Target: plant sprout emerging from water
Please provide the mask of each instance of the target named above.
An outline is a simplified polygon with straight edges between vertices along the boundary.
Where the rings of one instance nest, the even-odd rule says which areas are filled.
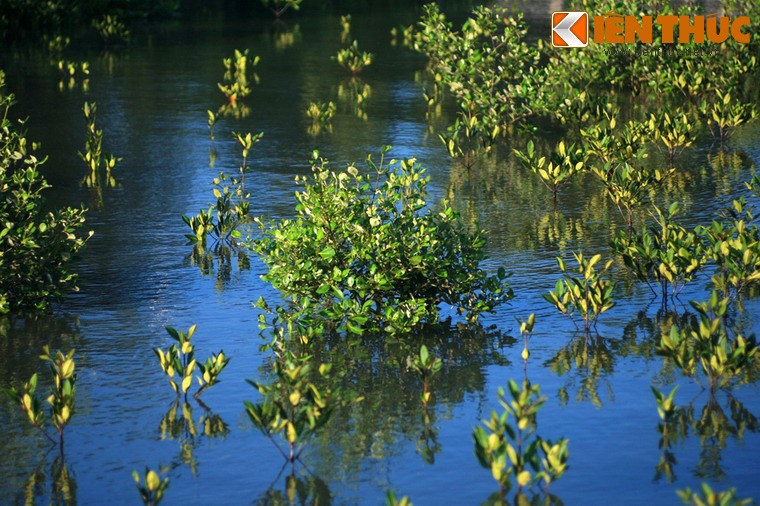
[[[330,122],[336,111],[336,105],[331,101],[326,103],[322,102],[310,102],[306,110],[306,116],[315,124],[326,124]]]
[[[313,376],[312,372],[311,356],[298,357],[292,353],[286,351],[283,356],[278,358],[274,364],[275,381],[269,384],[265,384],[247,380],[265,399],[256,405],[246,401],[245,406],[247,414],[256,428],[269,438],[288,462],[294,463],[299,457],[309,438],[321,428],[329,419],[338,402],[330,389],[319,389],[312,381]],[[287,441],[289,450],[286,454],[276,442],[274,438],[282,433]],[[319,377],[326,378],[331,368],[330,364],[321,364],[317,369]]]
[[[20,391],[13,387],[8,390],[7,394],[13,402],[17,403],[26,414],[30,423],[39,429],[49,441],[59,446],[61,458],[64,454],[64,430],[74,413],[74,408],[77,376],[75,372],[76,365],[73,356],[75,352],[72,350],[65,354],[59,351],[52,354],[48,345],[43,348],[44,354],[39,357],[49,363],[53,383],[51,394],[46,400],[50,407],[49,418],[57,433],[58,441],[54,440],[45,429],[45,414],[41,403],[35,395],[37,384],[37,373],[33,374]]]
[[[520,321],[520,333],[524,340],[524,348],[521,354],[521,356],[526,363],[530,355],[529,349],[528,347],[530,338],[532,334],[535,322],[535,313],[531,313],[527,319]]]
[[[146,467],[145,472],[142,478],[136,470],[132,472],[132,476],[144,505],[147,506],[157,506],[161,501],[169,485],[169,479],[167,476],[162,480],[157,472]]]
[[[218,83],[218,87],[223,94],[227,97],[229,104],[235,105],[239,99],[245,98],[251,93],[250,82],[251,78],[258,83],[258,77],[253,70],[260,60],[258,56],[250,58],[248,49],[241,51],[235,48],[233,57],[223,59],[223,63],[226,70],[222,82]]]
[[[386,495],[386,506],[413,506],[413,504],[408,497],[409,496],[404,496],[400,499],[397,498],[394,491],[389,490]]]
[[[359,51],[358,43],[355,39],[348,47],[340,50],[338,52],[333,58],[336,62],[349,72],[350,76],[355,76],[362,71],[374,61],[374,55],[370,53]]]
[[[693,491],[689,488],[677,491],[677,494],[684,504],[691,506],[745,506],[755,504],[751,498],[745,499],[740,499],[736,497],[736,490],[733,488],[723,491],[715,491],[706,483],[701,483],[701,493]]]
[[[750,366],[754,364],[757,356],[757,346],[754,337],[746,338],[740,335],[730,336],[725,321],[729,303],[729,298],[719,298],[718,293],[714,291],[706,302],[691,301],[691,305],[699,313],[699,324],[680,330],[674,325],[668,334],[663,334],[660,345],[656,347],[657,353],[670,359],[686,376],[695,377],[699,367],[707,379],[711,393],[720,388],[726,388],[745,374]]]
[[[514,380],[510,380],[508,386],[510,400],[501,387],[498,391],[499,404],[505,409],[500,415],[492,410],[490,419],[482,421],[485,427],[477,426],[473,433],[476,455],[481,466],[490,470],[493,477],[499,484],[501,495],[506,494],[515,483],[518,488],[517,493],[521,494],[524,489],[529,488],[542,480],[545,489],[564,474],[568,466],[568,440],[563,438],[555,444],[535,434],[537,427],[536,415],[546,401],[545,397],[541,396],[539,387],[531,385],[529,381],[524,382],[521,389]]]
[[[581,171],[584,165],[582,149],[576,149],[574,143],[568,147],[561,141],[557,148],[548,158],[548,165],[546,156],[539,157],[536,153],[533,141],[529,141],[527,145],[527,151],[524,153],[518,150],[514,150],[516,157],[526,168],[539,176],[542,182],[552,193],[553,202],[556,204],[558,190],[564,184],[577,172]]]
[[[207,122],[209,129],[210,140],[215,140],[215,128],[217,120],[217,114],[210,110],[207,110],[207,118],[208,116]]]
[[[667,153],[670,165],[672,166],[674,159],[682,153],[685,149],[693,144],[695,139],[695,131],[697,126],[695,122],[691,121],[687,114],[683,112],[679,114],[670,114],[666,112],[661,115],[650,114],[650,118],[646,124],[648,134],[653,140],[658,149]]]
[[[415,370],[423,382],[423,392],[421,395],[421,399],[425,407],[427,407],[431,397],[431,393],[429,389],[429,384],[430,380],[435,374],[439,372],[443,364],[440,358],[432,356],[425,345],[422,345],[418,356],[415,356],[412,365]]]
[[[584,334],[588,335],[591,325],[595,323],[600,315],[615,306],[612,294],[615,284],[602,276],[609,270],[613,260],[608,260],[598,272],[595,266],[602,259],[600,254],[595,255],[589,259],[581,253],[572,253],[578,266],[576,270],[577,276],[568,271],[563,260],[558,256],[557,261],[564,277],[556,282],[555,289],[543,295],[544,299],[554,306],[561,313],[571,317],[577,311],[584,322]]]
[[[165,327],[166,331],[176,342],[169,347],[165,352],[159,348],[153,348],[161,367],[168,378],[170,385],[177,394],[186,396],[191,386],[196,367],[198,367],[200,374],[196,377],[199,387],[194,395],[196,399],[208,388],[218,383],[218,377],[231,359],[225,356],[223,350],[217,354],[213,354],[203,363],[198,363],[195,358],[195,351],[191,339],[195,332],[197,325],[192,325],[187,332],[178,331],[171,327]]]
[[[82,110],[86,121],[85,153],[80,152],[79,156],[87,165],[89,171],[84,181],[88,187],[96,188],[101,185],[101,172],[105,170],[105,184],[109,187],[115,187],[117,183],[112,174],[114,167],[122,159],[114,157],[111,153],[106,155],[103,151],[103,131],[97,128],[96,124],[97,108],[96,103],[91,103],[85,102]]]
[[[240,180],[240,188],[245,196],[245,176],[249,169],[248,166],[248,158],[253,145],[257,144],[263,137],[264,133],[260,132],[255,135],[250,133],[242,134],[234,132],[233,135],[241,148],[242,160],[242,164],[239,168]]]
[[[754,119],[757,115],[757,106],[753,103],[743,103],[737,100],[729,91],[724,91],[719,89],[715,91],[717,98],[709,107],[705,101],[700,106],[700,111],[706,118],[714,137],[724,144],[736,127],[740,126]]]

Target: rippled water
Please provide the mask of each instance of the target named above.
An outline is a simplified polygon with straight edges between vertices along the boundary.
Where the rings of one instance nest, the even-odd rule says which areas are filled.
[[[247,421],[241,402],[257,398],[243,379],[261,377],[267,360],[250,301],[276,294],[259,279],[264,267],[253,258],[250,270],[234,270],[229,281],[203,274],[189,261],[181,215],[195,212],[212,200],[210,181],[220,170],[236,170],[239,153],[230,131],[265,131],[265,137],[253,150],[252,190],[254,213],[285,217],[293,213],[294,175],[309,173],[308,156],[315,147],[339,166],[392,144],[394,156],[415,156],[430,171],[433,200],[450,197],[468,221],[479,222],[489,232],[489,266],[504,265],[513,272],[514,302],[485,320],[502,334],[461,335],[454,329],[430,338],[447,364],[434,382],[434,439],[425,443],[418,384],[411,371],[394,365],[406,352],[372,341],[336,360],[366,401],[336,417],[307,452],[297,489],[337,504],[380,504],[388,488],[411,497],[416,504],[481,504],[496,490],[492,478],[475,460],[470,432],[496,405],[495,389],[524,374],[516,332],[514,316],[539,315],[527,373],[549,399],[538,418],[541,435],[570,438],[570,470],[551,490],[567,504],[677,504],[675,490],[707,480],[721,489],[736,485],[741,497],[760,497],[760,437],[756,419],[724,440],[692,434],[674,446],[676,481],[655,478],[660,457],[658,419],[649,385],[680,384],[678,402],[693,401],[697,418],[708,397],[692,382],[666,369],[653,351],[658,309],[647,288],[621,279],[619,305],[602,318],[599,339],[586,344],[574,337],[573,325],[555,313],[539,296],[552,287],[557,276],[555,256],[577,248],[605,253],[611,229],[622,227],[617,211],[589,179],[577,181],[560,195],[557,211],[540,183],[510,162],[489,162],[468,174],[450,161],[436,135],[429,132],[418,74],[425,67],[422,57],[389,44],[389,28],[414,21],[414,13],[401,11],[383,17],[354,14],[353,31],[362,47],[377,54],[377,62],[361,76],[372,88],[365,122],[340,102],[333,132],[310,137],[303,112],[309,101],[333,99],[345,75],[329,58],[341,45],[336,17],[307,15],[278,25],[257,18],[169,24],[137,35],[132,46],[120,53],[81,52],[93,67],[89,90],[58,91],[56,74],[42,52],[6,49],[0,60],[8,75],[8,89],[17,95],[16,115],[29,116],[28,131],[51,157],[43,169],[54,189],[48,193],[51,204],[89,206],[87,227],[95,232],[76,267],[81,275],[81,292],[68,297],[52,317],[28,322],[5,322],[0,329],[0,388],[19,383],[41,368],[37,357],[44,343],[77,350],[79,378],[76,415],[67,431],[66,463],[80,504],[135,503],[139,499],[129,474],[146,466],[171,466],[166,504],[275,503],[288,496],[280,455]],[[227,426],[225,437],[162,435],[161,425],[174,400],[150,348],[169,345],[163,325],[185,328],[197,322],[196,347],[201,356],[221,348],[233,358],[218,384],[202,400]],[[740,192],[760,158],[760,128],[751,126],[737,133],[731,147],[742,154],[734,163],[711,165],[709,145],[693,148],[682,160],[683,184],[673,195],[684,203],[688,223],[704,222]],[[54,453],[6,401],[0,404],[0,503],[22,503],[26,493],[51,496]],[[205,110],[220,106],[221,58],[245,46],[262,58],[257,70],[261,80],[248,101],[253,114],[242,120],[223,119],[216,127],[216,142],[209,141]],[[80,185],[84,170],[76,154],[83,144],[82,101],[96,101],[107,150],[125,158],[116,170],[120,187],[103,191],[102,200]],[[756,385],[736,387],[731,394],[752,415],[760,415],[760,399]],[[745,329],[757,331],[758,300],[749,300],[744,317]],[[705,275],[682,294],[684,300],[704,295]],[[295,30],[295,44],[281,48],[282,33]],[[729,395],[718,396],[729,417]],[[205,411],[192,403],[196,422]],[[435,463],[422,459],[427,445]]]

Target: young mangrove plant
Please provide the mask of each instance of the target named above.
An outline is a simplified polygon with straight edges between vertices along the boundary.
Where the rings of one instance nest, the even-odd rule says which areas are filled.
[[[117,183],[116,179],[112,174],[114,168],[121,158],[117,158],[112,154],[107,154],[103,152],[103,131],[97,128],[96,122],[97,116],[97,104],[85,102],[82,110],[84,115],[86,124],[85,139],[85,153],[79,152],[79,156],[85,163],[89,171],[84,180],[85,184],[89,187],[94,188],[100,187],[103,181],[107,187],[115,187]]]
[[[719,89],[715,91],[717,99],[709,105],[706,101],[700,104],[700,111],[705,118],[709,126],[714,137],[719,140],[721,144],[725,143],[734,129],[754,119],[757,115],[757,106],[753,103],[743,103],[739,101],[727,90],[721,90]]]
[[[233,135],[241,148],[242,160],[242,164],[239,168],[240,180],[240,189],[243,195],[247,195],[245,192],[245,178],[246,174],[249,170],[248,162],[250,152],[254,145],[258,143],[263,138],[264,134],[262,131],[254,135],[249,132],[245,134],[241,134],[233,131]]]
[[[500,493],[503,497],[516,483],[518,495],[522,494],[523,490],[532,488],[536,483],[542,482],[545,490],[565,473],[568,467],[568,439],[560,439],[556,444],[537,435],[537,414],[545,402],[546,398],[540,395],[540,388],[525,381],[521,389],[514,380],[510,380],[508,385],[509,399],[501,386],[498,391],[499,403],[505,410],[500,414],[493,410],[489,419],[482,422],[485,427],[478,426],[474,429],[473,436],[476,456],[481,466],[490,470],[493,477],[499,484]]]
[[[652,139],[658,149],[667,154],[671,167],[676,157],[680,155],[683,151],[694,143],[697,125],[685,112],[670,114],[666,112],[661,115],[650,114],[649,120],[646,124],[648,137]]]
[[[196,377],[199,387],[194,395],[196,399],[208,388],[218,383],[218,377],[229,362],[230,357],[226,357],[222,349],[218,354],[212,354],[204,363],[199,363],[195,358],[195,348],[191,341],[196,329],[196,325],[192,325],[187,332],[178,331],[171,327],[165,327],[166,331],[176,342],[169,347],[165,352],[159,348],[152,349],[158,358],[160,366],[168,378],[169,384],[178,396],[183,395],[186,399],[197,366],[199,373]]]
[[[628,225],[628,229],[632,231],[634,211],[640,207],[647,199],[653,186],[660,182],[672,172],[670,171],[651,170],[634,166],[627,162],[613,167],[608,163],[603,167],[594,166],[592,170],[599,178],[604,185],[607,194],[615,204]]]
[[[300,5],[304,0],[261,0],[264,7],[270,9],[278,20],[287,10],[292,8],[295,12],[300,9]]]
[[[423,391],[421,395],[421,399],[425,407],[427,407],[432,395],[429,389],[429,384],[430,380],[435,374],[439,372],[443,364],[440,358],[432,356],[425,345],[421,345],[419,355],[413,358],[412,366],[419,376],[423,383]]]
[[[616,305],[612,295],[615,284],[602,276],[608,271],[612,264],[612,260],[607,261],[598,272],[595,266],[602,258],[599,253],[590,258],[584,257],[583,253],[572,253],[578,266],[575,275],[568,271],[563,260],[558,256],[557,261],[560,269],[563,273],[563,277],[556,282],[555,289],[543,295],[544,299],[554,306],[559,312],[572,318],[573,314],[577,311],[584,323],[584,334],[588,335],[591,326],[595,324],[599,316]]]
[[[287,351],[274,362],[275,379],[270,385],[247,380],[263,397],[263,401],[256,404],[246,401],[245,406],[247,414],[256,428],[270,439],[287,461],[293,463],[298,459],[310,437],[318,431],[329,419],[333,411],[340,403],[339,396],[329,389],[319,389],[313,382],[311,356],[297,356]],[[317,369],[318,377],[327,377],[331,368],[329,364],[321,364]],[[289,448],[287,453],[280,448],[274,438],[281,434],[284,436]]]
[[[754,504],[753,498],[740,499],[736,497],[736,491],[734,487],[724,491],[715,491],[706,483],[702,483],[700,487],[701,493],[697,491],[693,491],[688,487],[682,490],[678,490],[677,494],[684,504],[691,506],[748,506]]]
[[[100,18],[93,20],[92,24],[103,40],[107,44],[116,44],[128,42],[130,37],[130,31],[117,15],[107,14]]]
[[[531,313],[526,320],[519,321],[520,325],[520,333],[523,338],[524,342],[524,347],[521,356],[526,363],[530,356],[529,345],[529,341],[532,334],[535,322],[535,313]]]
[[[345,69],[352,77],[355,76],[371,64],[374,62],[374,54],[360,51],[358,43],[355,39],[349,46],[338,51],[338,53],[331,58]]]
[[[296,178],[305,188],[297,194],[296,218],[267,224],[260,218],[261,237],[252,242],[251,247],[269,267],[265,279],[281,292],[295,316],[309,316],[359,335],[366,329],[382,329],[389,333],[404,332],[423,324],[437,322],[440,302],[452,306],[474,323],[481,314],[512,298],[513,294],[506,281],[507,275],[502,267],[492,276],[480,268],[485,240],[480,232],[470,232],[446,200],[434,210],[427,207],[429,177],[414,159],[384,161],[390,147],[385,147],[377,165],[370,155],[367,160],[369,174],[362,174],[353,164],[344,172],[333,172],[315,150],[312,156],[312,176]]]
[[[215,128],[217,120],[217,114],[210,110],[207,110],[207,122],[209,130],[210,140],[213,141],[215,140]]]
[[[514,154],[524,167],[539,176],[543,184],[551,191],[553,201],[556,205],[558,189],[564,184],[576,173],[584,168],[583,151],[572,144],[567,148],[564,142],[560,142],[556,150],[552,152],[548,158],[548,165],[546,156],[539,157],[536,153],[533,141],[529,141],[525,153],[515,149]]]
[[[232,57],[223,59],[223,63],[225,70],[222,82],[217,83],[218,87],[228,100],[229,104],[233,105],[237,104],[238,100],[247,97],[251,92],[251,80],[258,82],[258,77],[253,70],[258,64],[261,59],[257,56],[250,58],[248,49],[242,51],[235,49]]]
[[[141,499],[145,506],[156,506],[160,504],[169,485],[169,478],[164,476],[163,481],[157,472],[146,467],[144,474],[142,478],[135,469],[132,473],[132,477],[140,494]]]
[[[2,193],[0,200],[0,315],[11,313],[39,313],[49,310],[51,303],[62,298],[65,293],[77,290],[76,282],[77,276],[70,271],[70,263],[84,246],[87,239],[80,235],[85,219],[86,210],[67,207],[59,210],[47,210],[43,193],[49,186],[39,169],[46,159],[40,159],[36,153],[37,144],[28,139],[22,130],[23,122],[14,123],[9,117],[10,108],[14,100],[13,94],[3,94],[4,74],[0,71],[0,175],[0,186]]]
[[[404,496],[400,499],[397,498],[394,491],[389,490],[386,495],[386,506],[413,506],[413,504],[408,497],[409,496]]]
[[[64,430],[74,413],[77,375],[75,373],[76,364],[73,358],[75,352],[72,350],[65,354],[59,351],[52,353],[47,345],[43,349],[44,353],[40,358],[49,363],[52,380],[51,393],[45,400],[50,406],[49,419],[57,434],[57,440],[50,436],[45,427],[46,416],[41,401],[36,397],[37,373],[33,374],[29,381],[24,384],[21,390],[12,387],[6,392],[10,399],[21,407],[22,412],[26,414],[31,424],[39,429],[49,441],[58,445],[62,460],[64,455]]]
[[[713,220],[710,226],[699,226],[696,230],[704,239],[708,257],[715,263],[716,269],[712,277],[714,288],[721,291],[724,295],[739,299],[745,289],[760,282],[760,227],[754,223],[755,217],[751,206],[747,204],[746,199],[742,198],[733,201],[731,207],[724,212],[721,221]]]
[[[669,296],[676,297],[686,283],[690,282],[701,269],[707,260],[701,238],[695,231],[691,231],[673,222],[679,211],[678,203],[672,203],[665,213],[659,207],[654,206],[655,225],[642,232],[630,234],[624,231],[619,231],[617,236],[612,240],[612,249],[614,253],[621,256],[625,264],[639,280],[647,282],[654,281],[661,285],[663,305],[667,305],[668,287],[673,286]]]
[[[715,290],[706,302],[691,301],[691,305],[699,314],[699,322],[680,330],[674,325],[668,334],[664,332],[660,344],[656,348],[657,353],[669,359],[687,376],[697,379],[697,373],[700,369],[707,379],[710,392],[714,393],[718,388],[725,388],[740,380],[754,363],[757,357],[757,346],[754,337],[745,338],[738,334],[731,336],[727,327],[726,320],[729,303],[729,298],[720,298]]]
[[[55,65],[59,72],[61,77],[59,84],[59,90],[63,91],[67,89],[72,91],[76,86],[78,77],[82,78],[82,87],[85,92],[89,89],[89,81],[88,77],[90,73],[89,62],[75,62],[62,59],[56,62]]]

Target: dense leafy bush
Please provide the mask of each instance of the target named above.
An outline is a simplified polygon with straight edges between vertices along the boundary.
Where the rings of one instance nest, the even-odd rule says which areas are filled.
[[[48,308],[51,300],[58,299],[68,290],[76,290],[76,275],[68,271],[67,264],[84,245],[85,239],[75,235],[85,221],[85,209],[66,208],[52,212],[45,212],[42,191],[49,187],[38,168],[45,160],[39,160],[34,154],[25,136],[8,117],[8,111],[13,101],[13,95],[0,97],[0,107],[4,112],[0,128],[0,186],[2,193],[0,200],[0,313],[44,311]],[[0,73],[0,88],[4,83],[4,74]]]
[[[437,209],[428,208],[425,171],[412,159],[375,164],[368,156],[368,164],[372,174],[363,176],[353,164],[344,173],[328,170],[327,161],[314,152],[311,178],[297,178],[306,188],[297,194],[297,218],[282,220],[268,225],[259,220],[262,236],[251,244],[270,269],[264,278],[280,290],[296,315],[316,317],[360,334],[365,329],[383,328],[387,332],[409,331],[417,325],[437,322],[440,303],[448,304],[467,314],[468,321],[475,321],[480,313],[489,311],[512,297],[503,268],[495,276],[489,276],[478,265],[484,257],[485,240],[480,232],[472,233],[465,229],[456,212],[444,200]]]

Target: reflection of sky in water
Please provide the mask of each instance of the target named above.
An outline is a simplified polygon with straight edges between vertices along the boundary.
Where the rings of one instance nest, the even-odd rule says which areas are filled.
[[[18,95],[17,116],[30,116],[29,131],[51,157],[44,169],[54,187],[48,194],[53,205],[82,203],[91,208],[86,226],[96,231],[76,268],[81,273],[82,291],[69,297],[58,313],[68,330],[42,327],[11,331],[13,342],[24,343],[7,356],[21,358],[1,374],[16,379],[33,371],[40,340],[65,332],[72,335],[79,359],[78,411],[67,434],[67,455],[81,504],[101,503],[106,492],[120,504],[137,499],[130,470],[174,463],[166,502],[217,503],[221,490],[227,503],[248,503],[262,496],[279,472],[281,457],[265,438],[254,432],[242,411],[242,401],[257,398],[243,379],[260,377],[261,340],[250,303],[261,294],[275,301],[275,293],[259,279],[264,267],[254,258],[250,271],[233,271],[231,281],[220,282],[188,264],[181,214],[194,213],[211,202],[211,181],[220,171],[235,172],[242,159],[231,131],[266,133],[253,149],[247,181],[255,214],[293,216],[294,176],[309,174],[308,156],[316,147],[337,169],[391,144],[393,157],[414,157],[430,172],[432,201],[450,197],[469,224],[479,223],[490,236],[488,268],[503,265],[511,272],[516,300],[483,321],[507,334],[516,332],[515,316],[539,315],[527,373],[550,399],[539,417],[541,434],[570,437],[570,471],[551,489],[568,504],[599,504],[617,490],[616,504],[674,504],[674,489],[698,484],[693,472],[701,455],[696,435],[676,447],[676,484],[651,481],[659,457],[656,410],[648,384],[660,381],[660,358],[639,356],[620,336],[639,319],[649,323],[658,309],[645,285],[620,286],[622,301],[602,318],[599,328],[613,354],[612,367],[598,373],[600,407],[574,397],[590,384],[588,370],[574,365],[561,376],[549,369],[560,351],[568,348],[573,327],[540,298],[557,280],[556,256],[578,248],[606,252],[610,222],[620,224],[618,212],[590,178],[579,178],[560,194],[558,211],[552,209],[550,196],[534,176],[511,164],[489,162],[468,172],[449,159],[435,132],[429,134],[421,85],[412,78],[425,62],[418,56],[388,45],[390,27],[415,19],[404,11],[391,18],[354,16],[354,29],[363,47],[377,54],[377,62],[360,76],[371,88],[366,122],[335,95],[346,75],[329,57],[340,47],[337,19],[321,17],[299,21],[302,38],[291,48],[277,49],[259,26],[243,21],[224,30],[217,22],[159,32],[150,46],[137,40],[126,54],[113,56],[113,74],[92,54],[91,91],[59,93],[44,59],[23,56],[13,63],[3,54],[9,89]],[[306,462],[331,490],[337,502],[377,503],[389,487],[419,503],[478,504],[494,491],[494,483],[474,458],[470,430],[496,405],[495,390],[510,378],[523,378],[519,344],[492,351],[493,341],[472,339],[480,348],[457,352],[434,386],[440,453],[431,467],[415,453],[421,428],[415,380],[406,371],[389,368],[385,377],[356,386],[370,393],[366,406],[307,453]],[[170,344],[163,325],[185,328],[197,322],[196,347],[201,358],[221,348],[233,358],[219,385],[204,394],[204,402],[231,427],[226,439],[202,439],[196,444],[197,479],[180,462],[178,441],[160,440],[159,425],[173,398],[149,348]],[[676,193],[683,199],[685,223],[705,222],[737,192],[760,160],[758,123],[737,133],[731,142],[749,157],[717,168],[705,165],[706,146],[685,153],[680,164],[687,182]],[[205,114],[224,103],[216,84],[223,72],[221,57],[246,46],[263,58],[256,70],[262,80],[247,100],[252,115],[243,119],[220,118],[211,144]],[[98,125],[105,131],[105,149],[125,158],[115,171],[121,187],[104,191],[104,208],[96,209],[89,191],[79,186],[84,170],[75,152],[83,146],[82,100],[98,103]],[[38,464],[49,474],[44,443],[13,417],[0,417],[3,434],[0,489],[6,497],[14,496]],[[743,496],[760,495],[754,475],[758,465],[758,436],[747,432],[742,443],[729,438],[721,463],[731,484]],[[330,101],[339,105],[331,134],[308,135],[304,110],[310,101]],[[734,392],[755,415],[760,413],[754,387],[739,387]],[[681,387],[677,399],[683,403],[699,394],[696,385],[674,375]],[[683,300],[704,296],[705,275],[684,290]],[[368,455],[351,455],[350,434],[367,439]],[[747,327],[759,328],[752,316],[760,310],[757,299],[747,301]],[[374,366],[358,361],[344,365],[349,373]],[[651,340],[651,332],[637,326],[637,340]],[[562,387],[570,394],[566,407],[559,402]],[[209,149],[216,150],[215,167],[209,168]],[[353,467],[335,468],[340,457]],[[443,121],[453,116],[445,107]]]

